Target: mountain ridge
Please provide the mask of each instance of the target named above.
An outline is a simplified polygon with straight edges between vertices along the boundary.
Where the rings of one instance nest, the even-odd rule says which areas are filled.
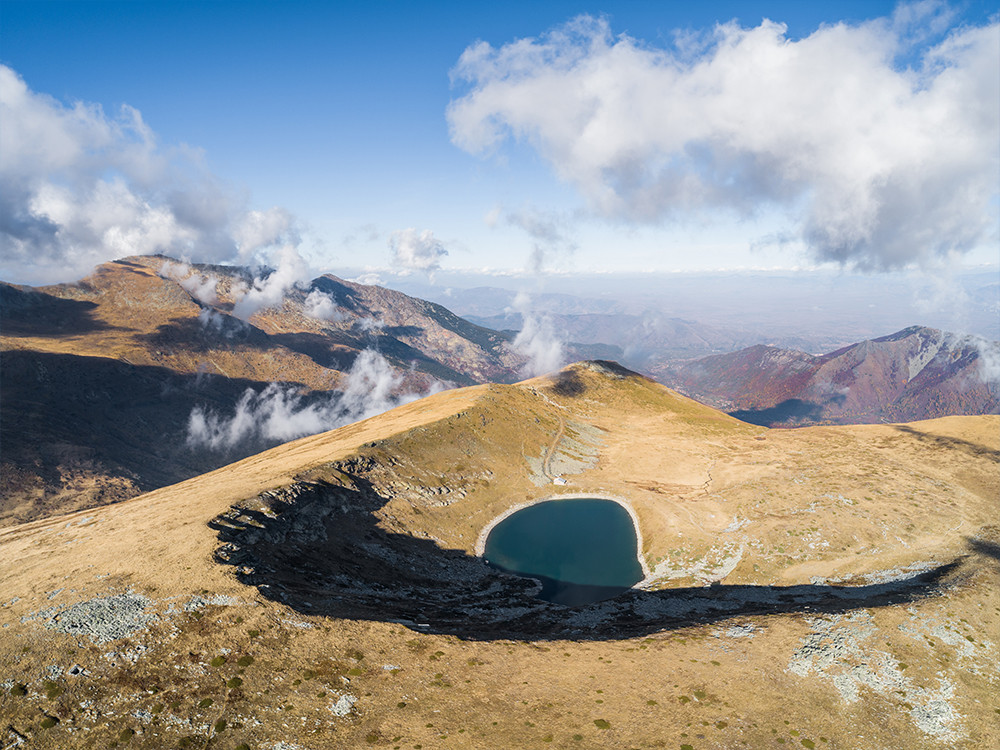
[[[707,747],[795,741],[849,745],[861,734],[874,745],[991,744],[997,735],[992,709],[996,592],[998,416],[952,417],[919,423],[773,430],[741,422],[613,364],[583,363],[514,385],[488,384],[442,392],[354,424],[284,444],[208,473],[117,504],[0,529],[0,569],[1,661],[12,687],[0,693],[0,708],[13,731],[41,748],[130,743],[151,747],[198,743],[262,746],[435,746],[444,734],[455,747],[682,745],[696,732]],[[493,572],[474,553],[480,530],[513,506],[577,495],[618,497],[635,511],[649,580],[616,599],[574,609],[537,600],[533,582]],[[763,679],[777,687],[781,699],[755,689]]]
[[[197,412],[222,419],[238,410],[246,394],[254,394],[250,406],[271,406],[323,408],[334,394],[350,389],[353,369],[357,388],[371,389],[388,399],[445,385],[467,385],[482,380],[515,381],[524,362],[503,335],[474,326],[433,303],[326,275],[311,282],[307,291],[294,286],[241,321],[233,312],[255,283],[266,285],[273,271],[256,275],[241,267],[181,264],[163,256],[139,256],[105,264],[77,283],[35,288],[0,283],[0,335],[4,372],[0,384],[0,496],[0,523],[23,520],[54,511],[112,502],[193,476],[280,442],[284,433],[270,440],[254,435],[208,450],[189,447],[190,417]],[[320,305],[309,314],[311,293]],[[267,391],[270,383],[280,383],[282,392]]]
[[[773,426],[789,426],[824,423],[855,423],[894,422],[934,418],[952,414],[1000,414],[1000,379],[989,369],[992,361],[1000,361],[1000,343],[956,335],[914,325],[895,333],[854,344],[820,355],[762,346],[670,366],[656,373],[660,381],[743,419]]]

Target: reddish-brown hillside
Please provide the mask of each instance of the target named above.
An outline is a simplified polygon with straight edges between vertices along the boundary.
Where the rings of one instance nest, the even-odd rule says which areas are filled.
[[[1000,359],[1000,344],[921,327],[910,327],[894,334],[855,344],[821,356],[762,346],[676,365],[657,375],[663,383],[748,421],[768,425],[791,425],[795,424],[901,422],[955,415],[994,414],[1000,412],[1000,383],[990,364]]]

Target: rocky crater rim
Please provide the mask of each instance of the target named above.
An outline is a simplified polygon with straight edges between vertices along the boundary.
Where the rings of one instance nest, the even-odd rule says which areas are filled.
[[[637,513],[629,501],[622,497],[608,493],[596,492],[576,492],[556,495],[524,502],[508,508],[485,525],[478,536],[474,549],[476,556],[480,558],[484,557],[487,538],[494,528],[509,517],[529,507],[545,502],[565,500],[594,499],[605,500],[617,503],[628,513],[632,521],[637,543],[637,559],[643,572],[643,579],[632,586],[632,588],[643,588],[652,583],[655,577],[644,559],[643,552],[644,547],[642,532]]]

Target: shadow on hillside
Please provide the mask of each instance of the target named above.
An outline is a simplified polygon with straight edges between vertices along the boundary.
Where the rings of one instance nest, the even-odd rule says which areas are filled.
[[[153,349],[182,347],[189,352],[202,354],[239,345],[263,351],[273,351],[282,349],[304,355],[321,367],[332,370],[345,371],[350,369],[358,355],[365,349],[375,349],[401,370],[411,368],[440,380],[469,386],[477,381],[399,340],[379,329],[368,331],[359,329],[350,333],[331,329],[324,333],[300,332],[269,334],[257,327],[230,316],[217,314],[203,319],[194,317],[178,319],[160,325],[155,332],[136,336],[136,340]],[[422,330],[411,326],[414,331]]]
[[[615,598],[579,607],[567,607],[538,600],[536,582],[495,571],[480,559],[458,550],[440,548],[433,540],[385,530],[374,514],[386,501],[361,475],[370,463],[362,458],[339,464],[329,474],[348,486],[308,482],[263,494],[232,509],[209,523],[223,544],[217,549],[216,560],[235,567],[239,581],[256,587],[262,595],[306,615],[401,623],[417,631],[451,635],[470,640],[516,639],[523,640],[569,639],[606,640],[638,637],[665,630],[718,621],[739,616],[790,613],[832,613],[906,603],[943,592],[961,563],[961,559],[903,580],[858,586],[824,585],[767,586],[717,585],[654,591],[629,590]]]
[[[824,405],[815,402],[792,398],[768,408],[739,410],[728,412],[729,415],[747,423],[765,427],[792,426],[814,424],[820,421],[824,414]]]
[[[578,368],[567,368],[555,373],[551,387],[552,391],[558,395],[565,397],[575,397],[583,395],[587,390],[587,385]],[[631,370],[612,360],[598,359],[593,359],[578,363],[580,367],[598,372],[605,376],[618,380],[631,378],[648,379],[638,373]]]
[[[153,332],[135,336],[136,341],[154,349],[158,348],[183,347],[186,351],[194,353],[203,353],[236,345],[246,345],[262,348],[271,347],[267,334],[258,328],[227,315],[217,314],[205,319],[194,317],[178,318],[162,324]]]
[[[988,447],[977,443],[954,437],[926,432],[918,430],[909,425],[900,424],[893,427],[900,432],[912,436],[925,443],[929,443],[931,446],[959,450],[967,454],[990,459],[996,461],[1000,461],[1000,451]]]
[[[98,304],[89,301],[65,299],[36,291],[27,291],[5,284],[0,284],[0,330],[5,335],[19,337],[31,337],[60,338],[104,331],[124,330],[96,318],[94,314]]]
[[[194,476],[271,447],[279,441],[252,438],[223,451],[189,447],[185,441],[193,408],[199,407],[228,417],[247,388],[262,392],[267,383],[205,374],[185,374],[154,366],[137,366],[107,358],[16,350],[3,352],[3,376],[0,380],[0,462],[4,476],[0,496],[0,522],[20,503],[25,510],[15,517],[24,522],[42,513],[50,515],[60,512],[60,498],[67,497],[81,508],[83,501],[66,494],[66,487],[83,487],[79,497],[93,497],[92,506],[122,497],[111,482],[106,491],[88,478],[94,476],[120,477],[134,483],[135,490],[146,491]],[[83,494],[88,487],[96,487],[90,495]]]
[[[279,345],[308,357],[316,364],[325,368],[341,371],[349,370],[364,344],[356,338],[337,332],[330,332],[322,334],[306,332],[296,332],[294,333],[270,334],[270,343]]]
[[[584,380],[576,370],[572,369],[564,369],[558,373],[552,386],[552,390],[557,394],[564,397],[574,397],[582,395],[586,390],[586,385]]]
[[[966,538],[967,544],[972,551],[984,557],[989,558],[996,562],[1000,562],[1000,543],[976,538]]]

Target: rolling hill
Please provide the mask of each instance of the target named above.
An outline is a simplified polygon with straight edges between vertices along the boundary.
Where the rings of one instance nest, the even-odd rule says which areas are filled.
[[[996,745],[1000,538],[995,509],[1000,492],[1000,416],[968,416],[897,425],[824,426],[778,431],[741,422],[611,363],[589,362],[515,385],[489,384],[442,392],[337,430],[300,439],[123,503],[0,529],[0,653],[4,742],[42,748],[127,747],[309,748],[314,747],[830,747],[955,747]],[[538,601],[533,582],[496,572],[477,557],[484,528],[513,508],[544,499],[577,496],[616,498],[635,513],[646,579],[617,599],[578,608]]]

